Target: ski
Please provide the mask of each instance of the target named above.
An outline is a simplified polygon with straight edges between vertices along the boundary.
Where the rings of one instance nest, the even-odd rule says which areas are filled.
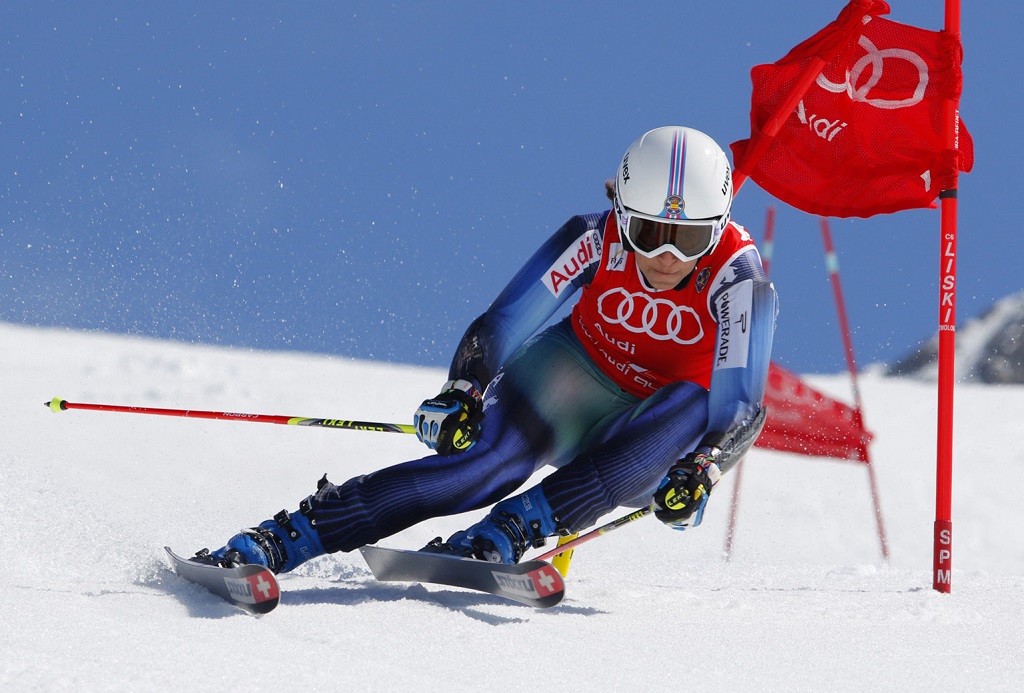
[[[559,603],[564,595],[564,582],[560,573],[544,561],[530,560],[517,564],[502,564],[441,554],[391,549],[374,546],[364,546],[359,549],[377,580],[419,582],[446,585],[484,592],[537,608],[549,608]]]
[[[244,565],[228,568],[191,561],[176,555],[169,547],[165,547],[176,573],[180,576],[203,587],[231,604],[251,613],[258,614],[268,613],[278,605],[280,597],[280,591],[275,575],[265,567],[258,565]]]

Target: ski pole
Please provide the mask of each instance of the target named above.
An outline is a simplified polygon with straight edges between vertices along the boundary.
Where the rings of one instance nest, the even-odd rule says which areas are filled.
[[[241,413],[125,406],[105,404],[74,403],[56,397],[44,403],[53,413],[73,409],[112,412],[144,414],[193,418],[243,421],[312,427],[319,427],[339,429],[414,434],[416,429],[412,425],[319,418],[313,418]]]
[[[647,516],[653,512],[650,507],[645,507],[617,519],[556,547],[532,560],[547,560],[567,551],[573,550],[580,545],[599,537],[632,522]]]

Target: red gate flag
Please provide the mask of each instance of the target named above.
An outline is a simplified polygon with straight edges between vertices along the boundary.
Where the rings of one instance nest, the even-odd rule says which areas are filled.
[[[809,386],[798,376],[772,362],[770,367],[764,401],[767,411],[766,425],[754,445],[763,448],[812,456],[819,456],[868,462],[865,451],[873,436],[863,428],[857,410],[832,399]]]
[[[944,109],[947,101],[958,101],[962,87],[962,50],[958,35],[945,31],[934,32],[880,18],[890,7],[882,0],[852,0],[834,21],[773,64],[755,66],[752,71],[751,138],[731,144],[737,170],[744,171],[769,194],[801,210],[821,216],[864,217],[914,208],[933,207],[940,190],[956,188],[957,170],[968,172],[973,166],[973,141],[961,122],[957,149],[946,149],[944,130]],[[815,70],[815,62],[825,65],[790,113],[778,113],[795,94],[807,69]],[[765,145],[761,138],[772,140],[758,161],[744,162],[744,156]],[[784,118],[776,135],[772,131],[780,115]]]

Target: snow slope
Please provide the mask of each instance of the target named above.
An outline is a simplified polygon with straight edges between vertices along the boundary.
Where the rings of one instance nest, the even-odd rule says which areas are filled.
[[[245,615],[172,574],[162,554],[165,543],[182,553],[219,544],[239,527],[257,523],[283,507],[293,510],[325,471],[336,481],[423,453],[412,436],[77,411],[54,414],[41,405],[55,396],[75,401],[405,422],[417,404],[445,379],[441,371],[317,356],[232,350],[0,324],[0,363],[3,375],[0,441],[0,691],[223,689],[240,683],[277,691],[388,690],[466,691],[539,685],[558,691],[672,688],[715,691],[1017,690],[1024,675],[1024,513],[1018,497],[1024,485],[1024,387],[959,385],[955,456],[953,593],[931,591],[931,533],[934,516],[935,394],[932,384],[867,376],[861,383],[891,553],[889,565],[882,564],[864,467],[754,450],[745,463],[738,530],[731,562],[721,559],[733,480],[718,486],[702,528],[679,534],[646,519],[578,549],[562,605],[543,612],[448,587],[375,583],[357,553],[321,557],[282,579],[283,605],[264,618]],[[475,514],[426,522],[382,543],[411,548],[465,525]],[[850,395],[845,377],[813,377],[812,384],[844,400]]]

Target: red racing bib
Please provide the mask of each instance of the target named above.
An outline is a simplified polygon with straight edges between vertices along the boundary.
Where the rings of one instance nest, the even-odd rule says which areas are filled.
[[[742,227],[730,222],[713,252],[701,258],[682,289],[660,291],[648,289],[636,264],[634,253],[625,252],[613,211],[607,218],[600,265],[592,281],[583,288],[581,297],[572,312],[572,324],[576,334],[595,363],[624,390],[644,399],[664,385],[681,380],[694,382],[708,390],[714,365],[718,324],[712,314],[710,295],[725,280],[719,274],[737,254],[754,244]]]

